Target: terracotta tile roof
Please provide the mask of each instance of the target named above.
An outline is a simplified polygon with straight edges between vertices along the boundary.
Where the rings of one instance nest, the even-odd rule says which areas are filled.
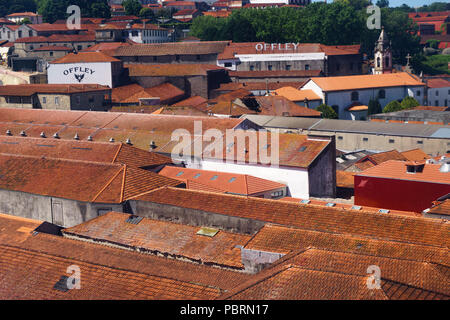
[[[314,77],[319,77],[321,73],[321,70],[294,70],[286,71],[284,70],[280,71],[275,70],[271,71],[229,71],[230,77],[245,78],[277,78],[282,77],[286,78],[293,77],[303,77],[307,78]]]
[[[195,108],[196,107],[186,106],[177,106],[174,105],[170,106],[165,106],[151,113],[153,114],[168,115],[176,115],[195,116],[207,116],[207,113]]]
[[[445,107],[429,106],[418,106],[412,109],[417,110],[422,110],[439,111],[446,111],[450,108],[448,107],[443,106]],[[371,119],[374,120],[376,119]]]
[[[450,283],[442,279],[447,277],[448,267],[425,263],[347,253],[311,248],[305,250],[298,250],[282,258],[267,269],[250,279],[240,286],[220,297],[224,299],[315,299],[416,299],[449,299]],[[371,265],[377,265],[383,270],[381,276],[381,290],[370,290],[367,285],[368,276],[367,269]],[[396,292],[390,288],[393,284],[408,287]],[[418,296],[410,291],[419,291],[424,297]],[[289,271],[292,276],[283,275]],[[304,287],[306,281],[309,287]],[[345,277],[346,281],[340,278]]]
[[[219,102],[207,108],[208,112],[214,115],[226,115],[234,117],[239,117],[246,114],[257,114],[259,113],[255,110],[251,110],[247,108],[232,102],[233,101],[219,101]]]
[[[313,92],[315,91],[309,90],[299,90],[290,86],[286,86],[275,90],[274,95],[282,96],[290,100],[295,102],[299,101],[303,102],[305,99],[310,100],[320,100],[322,99]]]
[[[203,12],[203,15],[208,16],[219,17],[224,18],[229,16],[230,14],[231,16],[231,11],[224,10],[221,10],[217,11],[211,11]]]
[[[94,45],[90,47],[84,49],[80,52],[87,52],[100,51],[107,54],[111,56],[113,56],[114,51],[118,48],[124,46],[129,46],[132,44],[125,42],[102,42]]]
[[[91,63],[94,62],[119,62],[121,61],[117,59],[107,55],[101,52],[79,52],[76,54],[72,53],[65,56],[59,59],[54,60],[49,63],[56,64],[74,63],[85,62]]]
[[[394,150],[368,155],[362,158],[355,163],[355,166],[361,170],[365,170],[372,167],[380,164],[386,161],[393,160],[397,160],[404,161],[408,160],[406,156],[394,149]]]
[[[158,115],[126,113],[104,112],[74,111],[28,109],[14,109],[0,108],[0,134],[5,135],[6,130],[10,130],[13,136],[19,135],[23,129],[28,137],[39,137],[43,130],[49,138],[57,131],[60,138],[73,140],[75,133],[79,134],[81,140],[86,140],[89,134],[94,142],[108,142],[112,136],[116,142],[125,142],[129,138],[134,146],[149,151],[150,142],[154,141],[156,147],[153,151],[159,151],[166,147],[166,153],[171,153],[170,145],[172,132],[177,129],[186,129],[193,134],[195,121],[201,121],[203,132],[213,127],[225,133],[225,129],[233,129],[246,120],[240,119],[221,119],[210,117],[188,116]]]
[[[368,169],[362,172],[357,173],[356,176],[368,177],[372,177],[403,180],[422,182],[445,184],[450,184],[450,174],[443,172],[439,172],[440,164],[425,164],[422,172],[417,172],[413,174],[407,173],[406,168],[407,162],[400,161],[390,160]]]
[[[375,265],[382,269],[381,279],[385,281],[389,281],[406,285],[430,292],[439,295],[438,299],[442,299],[442,295],[450,299],[450,282],[448,276],[449,267],[417,261],[366,255],[359,253],[350,253],[324,249],[309,248],[306,250],[298,250],[282,258],[276,265],[294,265],[302,268],[311,269],[323,272],[331,272],[354,275],[364,277],[368,277],[367,270],[368,266]],[[407,294],[399,293],[391,295],[387,294],[390,299],[412,299]]]
[[[435,78],[437,79],[428,79],[426,82],[427,86],[430,88],[443,88],[450,87],[450,81],[445,79],[439,78]]]
[[[354,188],[354,178],[355,172],[351,172],[347,171],[336,170],[336,185],[337,187],[348,188]]]
[[[200,96],[192,96],[188,98],[178,102],[172,105],[173,106],[181,107],[182,106],[189,106],[196,107],[194,106],[200,105],[208,101],[204,98]]]
[[[17,245],[21,243],[27,239],[32,236],[32,232],[41,225],[43,221],[36,220],[5,214],[0,213],[0,244],[12,244]]]
[[[217,54],[222,52],[229,42],[230,41],[201,41],[194,44],[188,42],[186,43],[181,42],[152,44],[140,44],[124,47],[119,47],[113,55],[117,57],[126,56],[154,56],[177,55],[186,55]]]
[[[355,90],[360,89],[377,88],[381,87],[414,86],[422,86],[426,85],[410,75],[402,72],[403,73],[397,73],[374,75],[361,75],[349,76],[327,77],[322,77],[310,79],[315,83],[325,92],[332,91]]]
[[[184,10],[177,11],[172,17],[174,18],[178,16],[189,15],[191,15],[199,11],[195,9],[182,9]]]
[[[115,212],[111,212],[79,225],[63,230],[65,236],[75,237],[80,240],[86,239],[107,244],[120,245],[129,249],[152,254],[168,256],[177,259],[187,260],[198,263],[238,269],[243,269],[240,250],[236,245],[243,245],[249,240],[251,236],[232,233],[219,230],[213,237],[196,234],[202,228],[191,226],[144,218],[136,224],[128,223],[129,214]]]
[[[59,46],[51,45],[49,46],[45,46],[34,49],[33,51],[71,51],[74,49],[67,47],[63,46]]]
[[[316,140],[310,139],[305,135],[285,133],[278,133],[278,159],[280,166],[308,168],[314,161],[330,144],[330,140]],[[247,134],[245,130],[236,130],[234,133],[234,142],[219,140],[210,144],[209,150],[204,150],[203,155],[203,159],[212,158],[218,159],[219,155],[216,156],[212,151],[216,144],[223,150],[222,154],[224,160],[228,157],[234,157],[227,160],[237,160],[237,155],[243,152],[237,152],[237,144],[236,140],[240,139],[245,142],[245,150],[255,150],[256,160],[260,164],[261,157],[260,152],[263,152],[258,148],[260,135],[256,135],[256,139],[244,139]],[[269,154],[272,154],[272,148],[276,148],[268,142],[271,141],[272,132],[267,132],[267,146],[264,150]],[[247,152],[244,159],[239,160],[248,163],[254,163],[254,159],[248,158],[251,152]],[[233,146],[226,145],[233,143]]]
[[[210,103],[214,103],[220,101],[227,101],[227,102],[236,100],[237,99],[241,99],[252,96],[254,95],[251,92],[244,88],[241,88],[225,93],[218,96],[214,99],[210,99],[209,101]]]
[[[450,215],[450,199],[447,199],[443,201],[438,203],[431,208],[430,209],[428,213],[432,214],[445,215]]]
[[[218,296],[221,291],[217,288],[212,288],[205,285],[181,281],[176,279],[163,277],[139,271],[133,271],[113,266],[105,266],[95,262],[86,262],[75,259],[42,253],[38,251],[10,246],[0,245],[1,256],[0,261],[0,269],[2,274],[1,285],[3,289],[0,294],[2,299],[68,299],[72,300],[103,299],[211,299]],[[57,283],[62,281],[61,288],[66,287],[64,283],[68,277],[67,268],[72,265],[77,265],[81,272],[81,288],[76,290],[54,289]],[[26,283],[22,280],[26,278]]]
[[[127,106],[116,106],[112,107],[109,111],[111,112],[118,113],[143,113],[150,114],[156,111],[162,107],[159,105],[144,106],[144,105],[138,106],[140,105],[129,105]]]
[[[38,32],[47,31],[66,31],[71,30],[67,28],[67,24],[65,23],[51,23],[53,24],[47,23],[43,23],[41,24],[28,24],[27,26],[33,29]],[[80,29],[83,30],[83,28]]]
[[[179,181],[160,176],[152,172],[120,164],[110,164],[95,162],[78,161],[39,157],[0,154],[0,187],[3,189],[76,200],[86,202],[113,203],[121,203],[129,198],[150,190],[166,185],[176,186],[180,185]]]
[[[140,99],[145,98],[159,98],[159,104],[166,104],[178,99],[184,96],[184,92],[173,85],[169,83],[164,83],[157,86],[149,88],[144,88],[138,84],[134,84],[126,85],[118,87],[112,89],[112,95],[111,95],[113,103],[139,103]]]
[[[201,75],[206,76],[209,71],[220,70],[227,70],[227,69],[213,65],[201,64],[173,64],[151,65],[146,65],[140,64],[136,65],[130,64],[125,66],[129,71],[129,76],[134,77],[140,77],[147,76],[145,77],[178,76],[199,76]]]
[[[162,104],[166,104],[171,103],[175,100],[179,100],[185,96],[185,92],[170,83],[165,83],[152,87],[144,89],[147,93],[154,97],[159,97],[160,99],[160,103]]]
[[[262,96],[253,98],[258,102],[260,107],[259,114],[264,115],[279,116],[302,117],[320,117],[321,113],[313,109],[298,105],[284,96]]]
[[[364,255],[399,259],[406,260],[439,264],[450,266],[450,256],[447,248],[440,248],[427,245],[414,244],[388,240],[383,240],[351,234],[340,234],[309,230],[294,227],[290,227],[271,224],[266,224],[259,230],[245,246],[246,249],[287,254],[300,250],[304,250],[310,247],[321,249],[345,252]]]
[[[347,210],[362,210],[366,212],[378,213],[380,209],[385,209],[379,207],[359,206],[355,209],[353,203],[347,203],[331,200],[306,199],[288,197],[285,197],[278,200],[283,201],[287,201],[295,203],[302,203],[302,201],[309,201],[307,205],[327,207],[328,203],[333,203],[334,205],[333,207]],[[398,215],[414,217],[422,217],[422,214],[417,212],[396,210],[389,210],[389,215]],[[353,176],[356,173],[352,172]],[[353,179],[352,182],[353,185]]]
[[[13,17],[30,16],[38,16],[38,14],[31,12],[15,12],[17,13],[13,13],[6,16],[7,17]]]
[[[39,138],[0,136],[1,153],[62,159],[73,160],[79,160],[95,162],[125,164],[128,166],[144,168],[153,167],[172,163],[171,159],[153,152],[145,151],[126,144],[120,143],[92,142],[84,141],[53,139],[49,141]]]
[[[160,27],[157,25],[149,23],[146,23],[145,25],[141,23],[142,24],[133,24],[130,29],[136,29],[143,30],[141,29],[152,30],[168,30],[168,29]]]
[[[164,4],[164,6],[183,6],[196,6],[195,2],[189,1],[166,1]]]
[[[324,45],[320,44],[321,48],[324,53],[328,56],[333,55],[355,55],[360,54],[360,45],[342,45],[336,46],[328,45]]]
[[[48,41],[47,37],[41,36],[34,36],[32,37],[28,37],[16,39],[15,43],[33,43],[48,42]]]
[[[20,84],[16,85],[4,85],[0,86],[0,96],[30,96],[34,94],[41,93],[51,93],[70,94],[83,92],[102,91],[108,91],[112,90],[107,86],[104,86],[96,84]]]
[[[305,205],[273,200],[188,190],[166,187],[135,197],[134,200],[146,201],[231,216],[268,222],[335,234],[348,234],[382,240],[392,240],[407,243],[430,245],[449,248],[449,235],[450,224],[442,220],[419,217],[413,217],[369,212],[361,210],[346,210],[339,208]]]
[[[244,195],[256,195],[260,193],[271,191],[286,187],[286,185],[276,182],[259,178],[249,175],[229,173],[204,170],[167,166],[166,166],[158,173],[164,176],[183,181],[189,180],[197,182],[203,185],[211,186],[212,187],[223,192]]]
[[[408,151],[401,152],[402,156],[403,156],[409,161],[420,161],[424,160],[429,159],[432,157],[430,156],[420,149],[417,148],[417,149],[408,150]]]
[[[358,105],[354,105],[346,109],[349,111],[364,111],[368,110],[368,106],[366,105],[362,105],[356,104]]]
[[[388,298],[385,293],[379,290],[372,290],[367,287],[367,276],[358,276],[340,273],[306,269],[292,264],[287,264],[265,270],[256,276],[222,296],[218,299],[257,300],[387,300]]]

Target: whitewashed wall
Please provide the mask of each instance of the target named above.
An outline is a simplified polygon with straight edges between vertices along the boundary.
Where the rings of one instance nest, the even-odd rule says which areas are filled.
[[[215,171],[222,172],[242,174],[246,174],[265,179],[285,184],[287,185],[292,197],[301,198],[309,198],[309,178],[307,169],[299,168],[273,167],[261,166],[245,164],[225,163],[220,161],[208,160],[202,160],[201,164],[186,163],[188,168],[192,168]]]
[[[113,82],[112,77],[111,62],[100,62],[98,63],[81,63],[59,64],[49,64],[48,71],[48,84],[93,84],[106,85],[112,88]],[[83,75],[82,81],[78,81],[74,74]]]

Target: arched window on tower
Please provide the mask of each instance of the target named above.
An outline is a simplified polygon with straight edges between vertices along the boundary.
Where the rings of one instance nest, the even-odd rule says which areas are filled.
[[[379,56],[377,59],[377,68],[380,68],[381,66],[381,60]]]

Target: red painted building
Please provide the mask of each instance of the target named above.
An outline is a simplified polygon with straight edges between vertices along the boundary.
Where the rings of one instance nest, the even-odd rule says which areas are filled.
[[[355,205],[375,207],[397,210],[408,211],[421,212],[425,209],[430,207],[432,202],[444,195],[450,193],[450,172],[440,172],[441,164],[430,164],[392,160],[368,169],[355,175],[354,180],[354,187]]]

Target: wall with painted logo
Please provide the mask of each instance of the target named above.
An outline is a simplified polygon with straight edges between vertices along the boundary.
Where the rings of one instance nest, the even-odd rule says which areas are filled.
[[[57,64],[50,63],[47,71],[48,73],[48,84],[93,84],[106,85],[112,88],[114,83],[112,71],[112,62],[81,63]]]

